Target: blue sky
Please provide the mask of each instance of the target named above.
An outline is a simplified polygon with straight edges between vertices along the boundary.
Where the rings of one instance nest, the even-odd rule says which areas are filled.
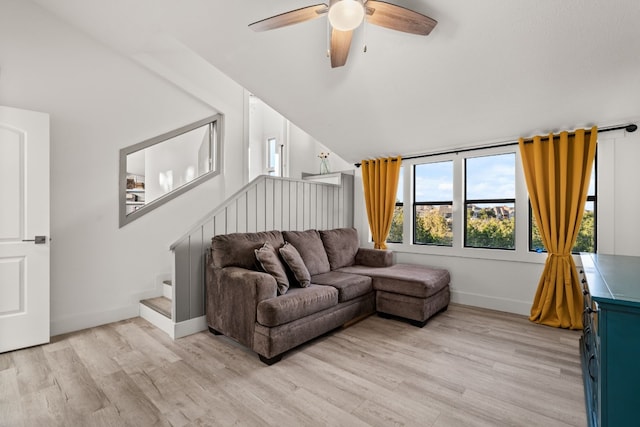
[[[515,154],[509,154],[467,158],[468,192],[468,197],[475,199],[498,198],[515,198]],[[416,201],[450,201],[453,197],[453,161],[439,162],[416,165]]]
[[[466,171],[468,179],[467,195],[468,199],[486,199],[515,198],[515,162],[519,161],[513,152],[500,155],[483,156],[467,158],[467,164]],[[427,163],[416,165],[416,201],[450,201],[453,197],[453,161]],[[403,201],[403,176],[401,173],[398,188],[397,200]],[[595,194],[595,170],[592,174],[589,189],[589,194]]]
[[[508,153],[499,155],[467,158],[466,163],[467,185],[467,199],[515,199],[515,153]]]
[[[453,197],[453,161],[447,161],[441,162],[416,165],[416,201],[450,201]]]

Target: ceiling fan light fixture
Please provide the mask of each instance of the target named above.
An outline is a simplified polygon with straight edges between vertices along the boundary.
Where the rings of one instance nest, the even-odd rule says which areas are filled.
[[[328,19],[334,29],[341,31],[350,31],[358,27],[362,23],[365,13],[363,4],[357,0],[340,0],[333,4],[329,10],[328,15]]]

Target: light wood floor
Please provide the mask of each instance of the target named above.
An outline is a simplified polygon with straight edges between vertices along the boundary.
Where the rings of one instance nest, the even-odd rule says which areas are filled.
[[[175,341],[139,317],[55,338],[51,344],[0,355],[0,426],[204,426],[215,425],[262,426],[267,425],[290,426],[338,425],[351,426],[586,426],[578,347],[579,332],[555,329],[531,324],[524,317],[454,305],[420,329],[402,322],[372,316],[348,328],[335,331],[286,354],[282,361],[268,368],[256,355],[230,340],[203,332]]]

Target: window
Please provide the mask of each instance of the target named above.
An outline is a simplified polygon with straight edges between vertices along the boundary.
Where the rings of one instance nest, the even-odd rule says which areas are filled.
[[[545,252],[534,218],[529,214],[529,221],[521,219],[516,224],[516,206],[522,219],[526,211],[527,192],[523,174],[516,172],[519,160],[518,148],[481,147],[473,150],[437,154],[427,160],[417,157],[403,160],[406,176],[400,175],[396,204],[391,229],[387,242],[407,245],[405,250],[414,251],[407,246],[413,245],[416,253],[440,254],[444,251],[462,256],[512,259],[515,252]],[[597,198],[596,165],[594,161],[583,218],[573,252],[595,252],[597,248]],[[476,249],[497,249],[500,251],[477,251]],[[410,215],[409,222],[404,221],[404,214]],[[516,250],[516,235],[520,237]],[[530,259],[539,259],[534,254]]]
[[[515,250],[515,152],[496,155],[477,157],[470,157],[465,160],[465,206],[466,210],[464,243],[465,247]]]
[[[220,173],[220,132],[223,116],[215,115],[120,150],[119,199],[120,227],[125,225]]]
[[[404,193],[404,180],[403,167],[400,168],[398,184],[396,194],[396,201],[390,231],[386,241],[388,243],[403,243],[404,211],[403,197]]]
[[[453,160],[443,162],[428,163],[415,165],[414,170],[414,234],[413,239],[415,244],[448,246],[452,246],[453,238],[452,218],[453,198]]]
[[[277,143],[276,138],[267,138],[267,167],[266,171],[268,175],[275,176],[279,176],[279,155]]]
[[[592,169],[588,191],[588,195],[582,221],[576,242],[572,250],[573,253],[586,252],[596,252],[597,249],[596,240],[596,164],[594,160],[594,165]],[[546,252],[540,235],[540,231],[537,225],[530,206],[530,225],[529,250],[537,252]]]

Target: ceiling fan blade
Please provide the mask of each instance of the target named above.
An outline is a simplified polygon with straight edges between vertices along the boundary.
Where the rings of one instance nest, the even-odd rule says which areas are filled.
[[[347,31],[339,31],[332,27],[330,47],[331,67],[334,68],[344,66],[346,63],[350,48],[352,38],[353,30]]]
[[[427,16],[406,8],[382,1],[370,0],[365,3],[367,11],[366,19],[370,23],[391,29],[403,32],[420,35],[428,35],[436,25],[437,21]]]
[[[326,4],[318,4],[294,10],[277,15],[249,24],[249,28],[257,32],[270,30],[303,22],[315,19],[327,13],[329,8]]]

